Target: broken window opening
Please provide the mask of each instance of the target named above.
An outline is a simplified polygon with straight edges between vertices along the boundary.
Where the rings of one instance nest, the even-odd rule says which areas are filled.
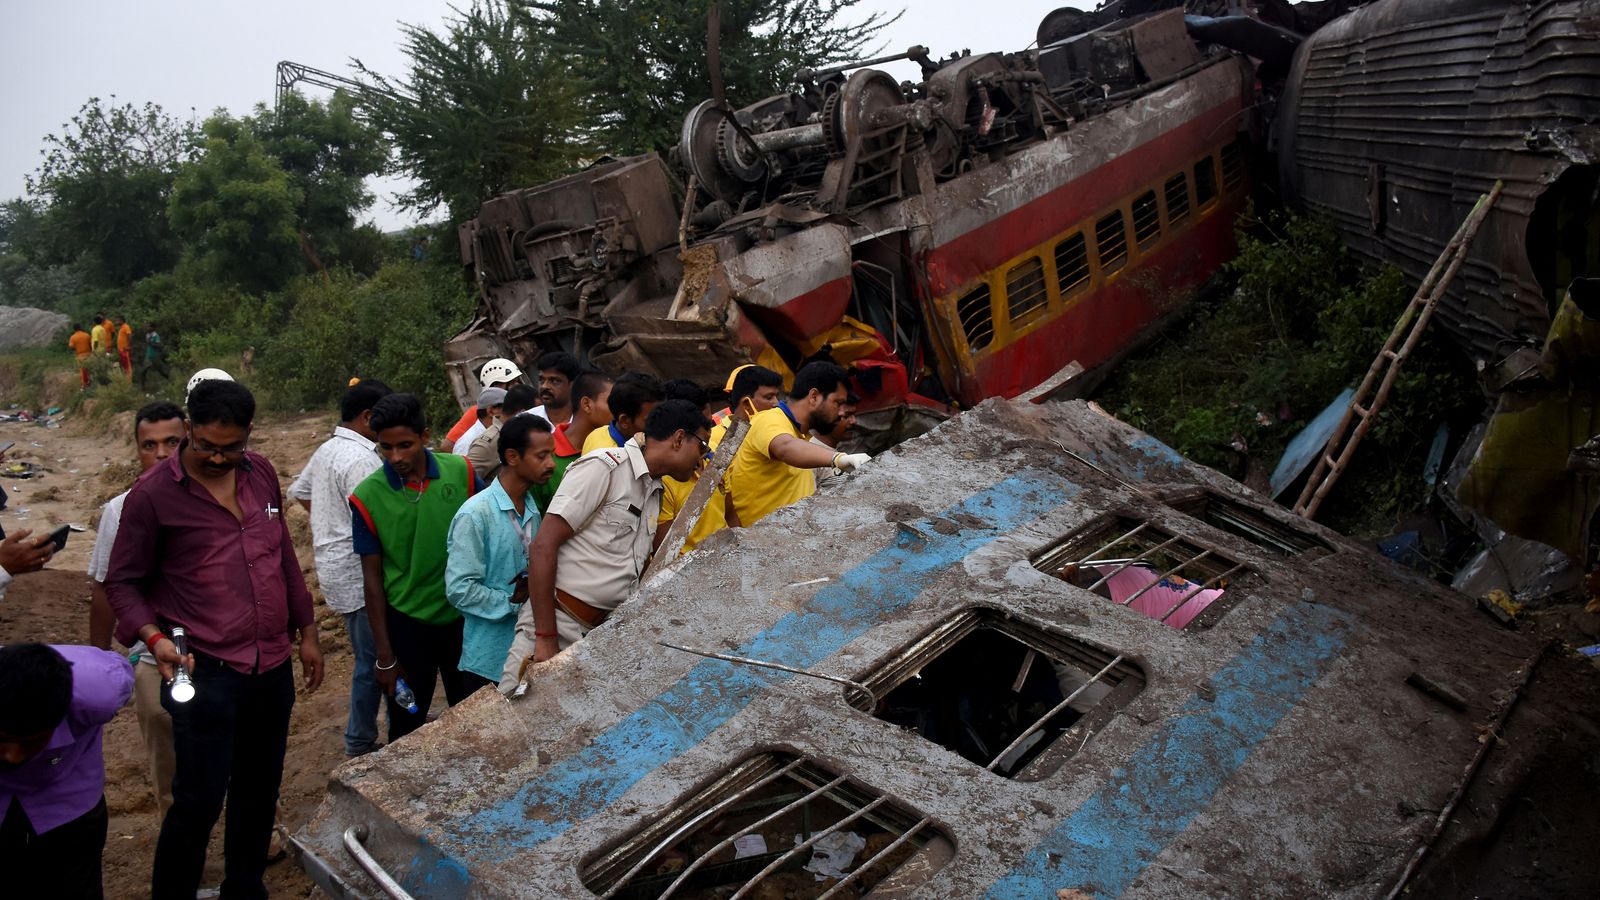
[[[603,898],[683,898],[687,900],[728,900],[750,896],[816,898],[872,892],[875,897],[909,897],[953,856],[954,844],[930,819],[904,807],[879,792],[798,755],[780,752],[752,757],[674,806],[669,814],[646,825],[615,848],[584,864],[579,876],[587,888]]]
[[[1090,278],[1090,269],[1084,235],[1080,232],[1072,234],[1057,245],[1054,252],[1059,293],[1064,298],[1087,285]]]
[[[1124,516],[1108,516],[1039,553],[1033,560],[1034,567],[1173,628],[1187,630],[1210,628],[1236,602],[1235,579],[1249,571],[1245,565],[1145,520]]]
[[[1014,329],[1026,324],[1047,308],[1048,291],[1046,286],[1043,263],[1038,257],[1030,257],[1008,271],[1006,275],[1006,296],[1010,326]]]
[[[1245,539],[1257,546],[1281,556],[1312,559],[1331,553],[1334,549],[1323,540],[1297,528],[1281,523],[1267,514],[1238,501],[1208,491],[1202,494],[1172,501],[1168,505],[1181,512],[1223,531]]]
[[[1164,187],[1164,192],[1167,208],[1168,226],[1175,226],[1187,217],[1189,212],[1189,203],[1187,179],[1185,173],[1181,172],[1166,180]]]
[[[976,352],[987,347],[993,341],[993,315],[989,284],[983,282],[974,287],[957,301],[957,315],[962,325],[970,352]]]
[[[1220,154],[1223,184],[1228,191],[1236,190],[1244,181],[1244,158],[1242,142],[1242,138],[1237,138],[1222,148]]]
[[[1125,227],[1122,211],[1118,210],[1100,219],[1096,225],[1097,256],[1102,275],[1107,275],[1119,269],[1125,264],[1127,257],[1127,249]]]
[[[1011,619],[992,609],[973,609],[957,614],[861,680],[879,700],[871,714],[913,732],[1004,778],[1036,782],[1054,773],[1145,686],[1145,676],[1135,663],[1079,640]],[[865,712],[868,701],[852,691],[849,701]]]
[[[1208,156],[1195,163],[1194,173],[1196,200],[1196,206],[1202,208],[1217,198],[1217,185],[1215,164],[1212,158]]]
[[[1148,249],[1160,239],[1160,221],[1159,208],[1154,191],[1148,191],[1134,199],[1131,207],[1132,211],[1135,239],[1141,249]]]

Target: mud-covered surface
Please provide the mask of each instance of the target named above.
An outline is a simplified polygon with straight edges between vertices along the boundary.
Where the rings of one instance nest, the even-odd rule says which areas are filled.
[[[909,888],[914,896],[1047,896],[1066,888],[1090,896],[1241,896],[1268,884],[1286,896],[1370,897],[1388,891],[1455,791],[1486,724],[1542,644],[1538,633],[1501,631],[1463,597],[1404,570],[1319,525],[1298,520],[1224,478],[1185,463],[1164,446],[1081,403],[1032,406],[991,401],[880,457],[841,485],[749,528],[720,534],[647,586],[589,639],[535,671],[528,697],[475,696],[401,744],[337,771],[335,792],[301,836],[353,883],[367,883],[346,863],[338,838],[349,825],[368,824],[374,853],[419,896],[508,895],[590,896],[595,866],[650,825],[684,807],[731,767],[767,752],[794,753],[929,820],[929,835],[957,847],[953,857]],[[1016,627],[1140,669],[1139,689],[1085,719],[1040,756],[1051,764],[1005,779],[932,739],[856,710],[839,684],[708,661],[659,646],[661,641],[786,663],[810,671],[870,681],[957,616],[988,609]],[[1230,579],[1225,609],[1202,627],[1178,631],[1040,571],[1032,562],[1064,539],[1127,517],[1206,548],[1243,571]],[[1510,782],[1547,759],[1569,763],[1586,726],[1537,729],[1532,701],[1503,733],[1531,756],[1490,762],[1480,777]],[[1306,540],[1304,556],[1286,557],[1183,512],[1197,494],[1246,506]],[[1531,692],[1555,689],[1554,677],[1596,681],[1592,669],[1539,668]],[[1467,888],[1486,874],[1462,870]]]

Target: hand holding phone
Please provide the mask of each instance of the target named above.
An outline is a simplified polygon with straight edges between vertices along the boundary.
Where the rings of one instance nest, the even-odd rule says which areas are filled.
[[[65,548],[72,526],[64,524],[52,532],[36,545],[42,547],[47,543],[54,543],[54,548],[53,553],[61,552]]]

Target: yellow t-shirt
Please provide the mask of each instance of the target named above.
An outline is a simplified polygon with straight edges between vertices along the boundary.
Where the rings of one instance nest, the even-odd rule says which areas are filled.
[[[811,495],[815,490],[815,477],[810,469],[796,468],[770,456],[770,445],[779,435],[788,435],[803,441],[809,440],[809,435],[800,431],[790,419],[782,406],[757,413],[751,420],[750,429],[731,465],[727,482],[741,524],[748,527],[773,511]]]
[[[106,330],[103,325],[94,325],[91,330],[91,347],[94,352],[100,352],[108,349],[108,344]]]
[[[701,517],[685,542],[682,552],[687,553],[712,534],[726,526],[725,495],[719,487],[712,494]],[[693,480],[685,482],[669,477],[663,477],[663,494],[658,525],[668,523],[674,520],[698,482],[698,476]]]
[[[733,420],[728,418],[715,424],[709,434],[708,445],[710,449],[714,451],[720,444],[722,440],[726,435],[730,425]]]
[[[581,451],[584,455],[596,449],[607,448],[615,448],[621,446],[616,441],[611,431],[611,426],[593,429],[586,437]]]

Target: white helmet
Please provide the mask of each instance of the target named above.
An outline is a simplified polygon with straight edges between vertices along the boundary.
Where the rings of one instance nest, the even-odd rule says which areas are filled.
[[[225,371],[217,368],[205,368],[196,372],[188,381],[185,392],[186,404],[191,393],[201,382],[209,380],[234,381],[231,375]]]
[[[524,374],[512,360],[504,358],[494,358],[485,363],[480,371],[480,386],[486,388],[514,381]]]

